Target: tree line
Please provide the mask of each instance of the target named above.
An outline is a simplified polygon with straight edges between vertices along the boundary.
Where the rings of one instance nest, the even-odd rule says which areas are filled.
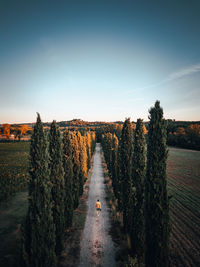
[[[32,134],[30,149],[30,164],[29,203],[28,210],[25,221],[22,226],[21,266],[36,267],[42,267],[46,266],[51,267],[57,266],[57,258],[64,247],[64,234],[66,229],[72,225],[73,215],[73,210],[77,208],[79,204],[79,198],[83,193],[83,187],[91,162],[91,158],[95,148],[95,132],[86,132],[83,137],[78,131],[70,132],[67,128],[62,139],[58,126],[55,121],[52,122],[49,133],[44,132],[43,124],[38,113],[37,121]]]
[[[21,137],[26,134],[31,134],[32,132],[32,128],[25,124],[19,125],[11,125],[7,123],[6,123],[2,125],[2,129],[0,129],[0,134],[3,134],[7,139],[8,140],[10,139],[11,133],[14,137],[14,138],[19,140],[20,142]]]
[[[183,148],[187,148],[191,149],[200,150],[200,125],[198,122],[196,123],[181,122],[177,122],[170,120],[168,120],[167,133],[167,144],[173,146],[175,146]]]
[[[143,121],[138,119],[136,125],[132,123],[129,118],[125,120],[120,136],[118,136],[114,133],[107,132],[102,134],[101,141],[109,173],[112,180],[113,190],[118,203],[118,209],[123,215],[123,226],[125,233],[129,236],[131,243],[131,254],[132,258],[137,258],[138,266],[157,267],[165,267],[169,266],[169,199],[167,191],[166,170],[167,151],[166,142],[166,122],[163,117],[163,110],[160,106],[160,102],[156,101],[155,106],[150,109],[148,132],[147,138],[145,138]]]

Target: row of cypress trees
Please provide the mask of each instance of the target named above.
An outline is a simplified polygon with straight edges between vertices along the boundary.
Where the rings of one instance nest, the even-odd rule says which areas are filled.
[[[73,210],[78,207],[79,201],[79,197],[82,195],[84,182],[87,178],[88,167],[90,167],[89,161],[94,150],[95,137],[94,133],[87,132],[83,137],[79,132],[73,132],[72,134],[66,129],[62,140],[59,129],[55,121],[52,122],[49,134],[45,133],[39,113],[32,137],[30,149],[30,173],[29,196],[29,206],[25,222],[22,227],[22,265],[33,267],[45,267],[43,266],[53,267],[57,265],[57,261],[56,256],[59,256],[64,246],[64,233],[67,227],[72,226]]]
[[[167,152],[166,141],[166,123],[163,117],[163,110],[160,106],[159,101],[156,101],[155,106],[150,109],[149,122],[147,141],[147,146],[144,131],[144,126],[142,120],[138,118],[136,127],[130,122],[130,118],[125,120],[120,138],[118,139],[115,134],[107,133],[103,134],[102,143],[105,157],[110,175],[112,179],[113,188],[115,195],[118,200],[118,208],[123,214],[123,224],[125,232],[130,236],[132,251],[132,256],[136,256],[140,265],[144,264],[149,267],[156,267],[161,266],[165,267],[169,266],[168,256],[169,232],[169,202],[167,192],[166,169]]]

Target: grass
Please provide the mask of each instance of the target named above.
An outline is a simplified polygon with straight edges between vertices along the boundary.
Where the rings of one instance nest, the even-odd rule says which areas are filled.
[[[27,211],[28,202],[27,199],[27,193],[25,187],[27,185],[28,173],[28,159],[30,143],[28,142],[10,142],[8,143],[0,143],[0,203],[1,201],[0,210],[0,266],[5,266],[7,267],[16,265],[18,258],[20,246],[20,226],[24,218]],[[17,195],[13,196],[14,192]]]
[[[0,246],[0,267],[6,267],[16,266],[19,259],[20,241],[20,227],[23,220],[27,212],[28,202],[27,198],[28,196],[26,191],[22,192],[19,192],[11,199],[5,202],[1,203],[0,210],[0,241],[1,239]]]

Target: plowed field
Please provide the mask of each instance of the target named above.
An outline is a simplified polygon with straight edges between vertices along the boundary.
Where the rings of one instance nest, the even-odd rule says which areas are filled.
[[[170,266],[200,266],[200,152],[196,151],[173,148],[169,148],[169,155],[167,165],[167,169],[169,193],[172,197],[170,201],[171,234],[170,239],[170,259],[171,263]]]

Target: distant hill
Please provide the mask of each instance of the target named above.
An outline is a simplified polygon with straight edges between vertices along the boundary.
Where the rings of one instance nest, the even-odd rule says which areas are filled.
[[[92,122],[86,121],[79,119],[72,119],[74,120],[64,121],[57,122],[58,126],[63,127],[87,127],[102,126],[118,124],[123,124],[123,121],[111,122],[96,121]],[[20,125],[24,124],[29,126],[32,127],[36,124],[34,123],[18,123],[16,124],[11,124],[11,126]],[[46,126],[50,126],[51,124],[51,122],[43,122],[43,125]],[[0,124],[0,127],[4,126],[2,125],[4,124]]]
[[[93,122],[85,121],[81,119],[74,119],[67,121],[63,121],[57,122],[58,126],[63,127],[101,127],[111,125],[119,124],[123,124],[123,121],[108,122],[102,121],[95,121]],[[200,121],[178,121],[170,119],[168,119],[167,122],[168,122],[168,126],[173,127],[184,127],[184,128],[190,125],[191,124],[200,124]],[[11,124],[11,126],[20,125],[24,124],[29,126],[32,127],[36,124],[34,123],[19,123],[17,124]],[[44,122],[43,125],[46,126],[50,126],[51,124],[51,122]],[[148,126],[148,121],[144,122],[145,126],[149,127]],[[0,124],[0,127],[4,126],[2,125],[4,124]]]

